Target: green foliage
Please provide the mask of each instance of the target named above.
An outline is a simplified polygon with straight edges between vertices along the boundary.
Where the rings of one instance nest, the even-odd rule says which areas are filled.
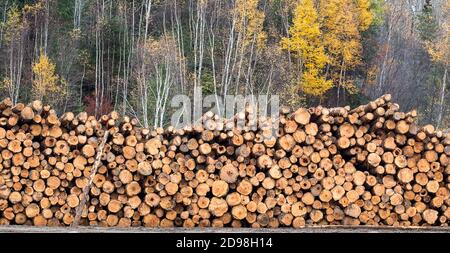
[[[67,21],[71,21],[73,17],[73,9],[74,1],[72,0],[57,0],[57,10],[58,14],[63,20]]]
[[[380,35],[381,28],[383,27],[384,21],[384,17],[386,8],[384,0],[372,0],[371,2],[370,9],[373,15],[373,22],[367,30],[362,33],[362,41],[363,39],[362,48],[362,61],[365,67],[360,70],[359,74],[363,76],[370,76],[367,80],[369,83],[372,82],[374,77],[369,75],[373,75],[373,69],[369,68],[370,63],[374,61],[382,45],[378,39]]]
[[[214,92],[214,82],[212,73],[208,71],[204,71],[201,76],[202,91],[203,95],[207,95],[215,93]]]
[[[82,103],[76,103],[76,105],[70,110],[74,113],[77,114],[86,110],[85,108],[87,107]]]
[[[371,27],[368,28],[370,29],[374,27],[378,27],[384,23],[385,5],[385,1],[383,0],[371,0],[370,3],[370,9],[373,15],[373,19]]]
[[[349,94],[347,95],[347,99],[346,101],[348,105],[352,108],[356,108],[358,106],[362,104],[366,104],[370,102],[372,100],[360,92],[355,94]]]
[[[438,112],[439,96],[435,95],[439,93],[439,91],[441,80],[442,82],[440,75],[441,71],[435,64],[431,64],[430,67],[429,72],[426,76],[424,81],[428,85],[422,85],[420,88],[420,93],[424,94],[425,99],[426,103],[422,105],[419,105],[422,112],[424,113],[418,117],[419,122],[425,122],[429,119],[429,115],[433,115],[435,116]]]
[[[431,3],[428,1],[424,6],[422,12],[418,17],[418,23],[417,28],[419,32],[420,36],[420,37],[423,41],[428,42],[434,41],[437,37],[438,33],[438,24],[435,17]]]
[[[270,22],[267,22],[266,26],[270,26],[275,27],[277,31],[281,34],[284,32],[283,25],[282,13],[283,3],[284,0],[272,0],[267,7],[267,20],[270,20]]]
[[[29,5],[36,3],[36,0],[10,0],[9,3],[10,5],[14,5],[18,7],[20,8],[18,9],[21,9],[26,5],[28,4]],[[3,1],[5,0],[1,0]]]

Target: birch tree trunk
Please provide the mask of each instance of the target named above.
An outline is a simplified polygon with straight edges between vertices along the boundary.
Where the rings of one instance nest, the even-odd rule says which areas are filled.
[[[445,109],[445,100],[446,86],[446,82],[447,78],[448,68],[445,68],[445,69],[442,81],[442,85],[440,93],[440,108],[437,121],[436,123],[438,129],[441,125],[443,116]]]
[[[50,9],[50,5],[49,1],[51,0],[45,0],[45,10],[44,17],[45,15],[44,24],[44,44],[43,49],[45,54],[47,54],[48,37],[49,21]]]
[[[73,21],[74,29],[80,29],[81,27],[81,15],[84,4],[84,0],[75,0],[74,7],[74,12]]]
[[[149,127],[148,114],[148,92],[147,73],[146,68],[147,68],[145,59],[141,60],[139,83],[140,83],[140,100],[144,127],[147,128]],[[140,35],[137,43],[142,47],[142,52],[147,52],[146,47],[145,49],[148,38],[148,30],[150,22],[150,16],[152,5],[152,0],[144,0],[143,6],[145,11],[144,26],[143,37],[143,41],[140,41]],[[146,55],[143,57],[147,57]]]
[[[9,2],[9,0],[5,0],[4,5],[2,9],[2,22],[4,23],[6,22],[8,6]],[[4,30],[3,26],[0,26],[0,48],[2,48],[3,36],[3,30]]]

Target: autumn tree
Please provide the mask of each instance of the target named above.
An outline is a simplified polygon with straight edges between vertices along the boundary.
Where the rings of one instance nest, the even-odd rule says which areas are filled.
[[[61,85],[61,81],[59,77],[56,73],[56,68],[55,66],[44,52],[41,49],[41,53],[38,59],[32,65],[32,69],[34,77],[33,79],[32,88],[33,96],[37,99],[43,100],[43,99],[56,94],[60,97],[64,91]]]
[[[231,72],[234,77],[230,78],[235,80],[235,90],[244,93],[254,93],[254,76],[255,65],[260,59],[261,52],[266,46],[267,35],[264,30],[265,12],[258,7],[262,1],[260,0],[236,0],[234,3],[234,7],[231,12],[232,28],[230,36],[234,37],[236,45],[235,56],[237,60],[232,68],[236,69],[235,73]],[[225,90],[224,94],[226,94],[228,87]],[[240,86],[242,82],[244,85]]]
[[[418,28],[422,40],[436,71],[441,74],[442,77],[436,80],[438,89],[437,95],[437,99],[432,99],[433,101],[437,101],[439,106],[437,114],[436,123],[437,127],[442,126],[446,109],[445,99],[447,91],[446,90],[448,75],[448,71],[450,67],[450,25],[449,21],[450,15],[450,0],[443,4],[444,18],[443,22],[440,25],[436,19],[431,1],[426,1],[421,14],[420,13]]]
[[[294,11],[293,23],[289,30],[290,38],[282,38],[281,46],[296,55],[299,60],[300,86],[305,93],[314,96],[321,96],[335,85],[337,89],[337,102],[339,103],[341,88],[353,93],[357,91],[352,72],[361,64],[362,44],[362,38],[361,34],[369,28],[373,21],[373,17],[370,0],[325,0],[321,1],[301,0]]]
[[[293,23],[289,30],[289,36],[282,39],[281,44],[282,48],[288,50],[296,56],[298,60],[299,73],[298,84],[306,95],[321,96],[333,86],[330,80],[326,80],[324,73],[324,66],[328,63],[328,59],[324,49],[318,16],[313,0],[301,0],[295,9],[294,14]]]
[[[65,96],[56,96],[49,90],[45,96],[39,93],[59,111],[87,109],[97,116],[111,108],[139,119],[145,127],[164,125],[170,108],[164,106],[173,93],[192,95],[196,87],[209,94],[215,94],[218,102],[221,95],[240,94],[283,94],[282,103],[288,103],[292,106],[306,106],[319,101],[328,105],[338,103],[352,104],[375,98],[387,92],[407,110],[418,109],[423,116],[420,123],[440,123],[440,128],[448,126],[449,96],[447,41],[444,31],[449,6],[443,5],[449,0],[431,0],[432,19],[437,22],[418,22],[417,16],[425,12],[416,3],[427,1],[343,0],[128,0],[104,1],[72,0],[0,0],[0,82],[2,94],[11,97],[14,103],[24,102],[31,97],[36,76],[31,66],[39,62],[41,48],[56,67],[59,78],[57,85],[66,91]],[[429,30],[424,35],[417,30]]]
[[[355,0],[354,2],[356,6],[356,12],[358,19],[358,29],[363,32],[364,31],[368,30],[374,21],[375,17],[374,16],[374,10],[371,9],[377,7],[373,5],[378,5],[378,0]]]
[[[324,44],[327,54],[330,58],[329,63],[329,74],[334,83],[337,88],[337,103],[339,103],[341,89],[343,88],[351,93],[357,92],[354,78],[349,73],[361,64],[362,45],[362,41],[361,33],[368,29],[373,19],[372,13],[370,11],[370,0],[322,0],[320,3],[320,18],[322,26]]]
[[[243,33],[243,46],[246,47],[250,46],[254,41],[258,48],[262,48],[264,46],[267,36],[267,35],[263,30],[263,23],[265,19],[265,15],[263,11],[258,8],[259,0],[236,0],[235,6],[235,14],[237,15],[237,19],[236,30]]]

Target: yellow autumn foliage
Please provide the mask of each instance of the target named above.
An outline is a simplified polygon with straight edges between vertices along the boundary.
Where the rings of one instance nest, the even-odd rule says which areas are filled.
[[[362,45],[361,42],[361,33],[367,30],[373,22],[374,17],[370,8],[371,4],[371,0],[299,0],[297,6],[293,12],[293,21],[289,31],[290,37],[281,39],[281,47],[289,51],[299,58],[301,73],[299,73],[302,90],[309,95],[321,96],[335,85],[343,88],[352,93],[357,91],[354,81],[349,78],[346,72],[354,69],[361,64]],[[327,68],[326,76],[323,70]]]
[[[7,15],[6,21],[0,23],[2,29],[4,33],[4,38],[7,43],[9,43],[15,40],[19,39],[19,35],[22,30],[24,27],[24,25],[22,21],[22,15],[18,8],[14,6],[8,10]]]
[[[236,16],[237,20],[236,25],[236,30],[243,33],[243,46],[246,47],[252,44],[253,41],[255,41],[256,46],[259,50],[264,47],[267,39],[267,34],[263,30],[263,25],[265,18],[264,11],[258,9],[259,0],[236,0],[234,12]]]
[[[320,11],[319,11],[323,34],[323,42],[329,57],[330,71],[330,75],[336,86],[344,88],[351,93],[357,92],[357,88],[354,84],[354,80],[348,78],[347,71],[353,70],[361,64],[362,45],[361,41],[362,37],[361,33],[369,28],[373,20],[373,15],[370,9],[370,0],[320,0]]]
[[[439,40],[433,43],[427,43],[427,50],[430,56],[433,61],[443,65],[443,66],[448,67],[450,66],[450,40],[448,35],[444,36]]]
[[[12,86],[13,88],[13,84],[11,79],[6,77],[0,82],[0,89],[11,89]]]
[[[43,11],[45,9],[43,1],[39,1],[33,4],[25,4],[23,8],[24,13],[30,13],[34,15],[35,15],[41,11]]]
[[[425,45],[430,56],[433,61],[444,66],[444,68],[450,68],[450,0],[448,0],[443,7],[443,15],[445,18],[443,23],[441,24],[440,31],[436,40],[431,42],[426,42]]]
[[[373,21],[374,20],[374,16],[370,9],[371,1],[372,0],[355,0],[356,2],[356,6],[358,15],[359,23],[358,27],[360,31],[365,31],[369,28]]]
[[[56,73],[56,68],[55,66],[48,57],[48,56],[41,51],[40,55],[36,62],[32,64],[32,69],[34,76],[32,86],[32,90],[35,97],[39,99],[42,99],[51,93],[59,93],[63,92],[62,88],[59,85],[59,77]]]
[[[322,73],[324,68],[328,62],[328,58],[325,52],[321,37],[322,35],[318,20],[318,14],[314,6],[314,0],[301,0],[295,9],[293,23],[289,30],[290,37],[281,39],[281,47],[290,51],[300,59],[302,72],[301,76],[300,85],[305,93],[310,95],[319,96],[323,94],[331,88],[332,86],[331,82],[326,80]]]
[[[300,87],[301,85],[303,91],[307,94],[315,96],[321,96],[325,92],[331,88],[332,88],[333,84],[331,80],[326,80],[325,77],[319,75],[318,70],[314,68],[310,69],[308,69],[303,73],[301,82],[300,83]]]
[[[342,65],[349,66],[357,66],[360,62],[360,55],[362,47],[361,42],[361,36],[359,30],[358,31],[359,24],[356,13],[355,6],[352,2],[352,0],[323,0],[321,6],[321,16],[323,31],[324,44],[331,59],[330,64],[340,70]]]

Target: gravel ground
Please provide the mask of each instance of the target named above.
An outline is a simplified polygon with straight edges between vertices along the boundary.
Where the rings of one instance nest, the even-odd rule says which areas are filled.
[[[45,227],[23,226],[0,226],[0,233],[415,233],[419,232],[428,233],[450,233],[450,227],[411,227],[407,228],[387,227],[353,226],[326,226],[322,227],[318,226],[312,227],[307,227],[299,229],[283,228],[270,229],[234,228],[196,228],[192,229],[178,228],[154,228],[116,228],[94,227]]]

